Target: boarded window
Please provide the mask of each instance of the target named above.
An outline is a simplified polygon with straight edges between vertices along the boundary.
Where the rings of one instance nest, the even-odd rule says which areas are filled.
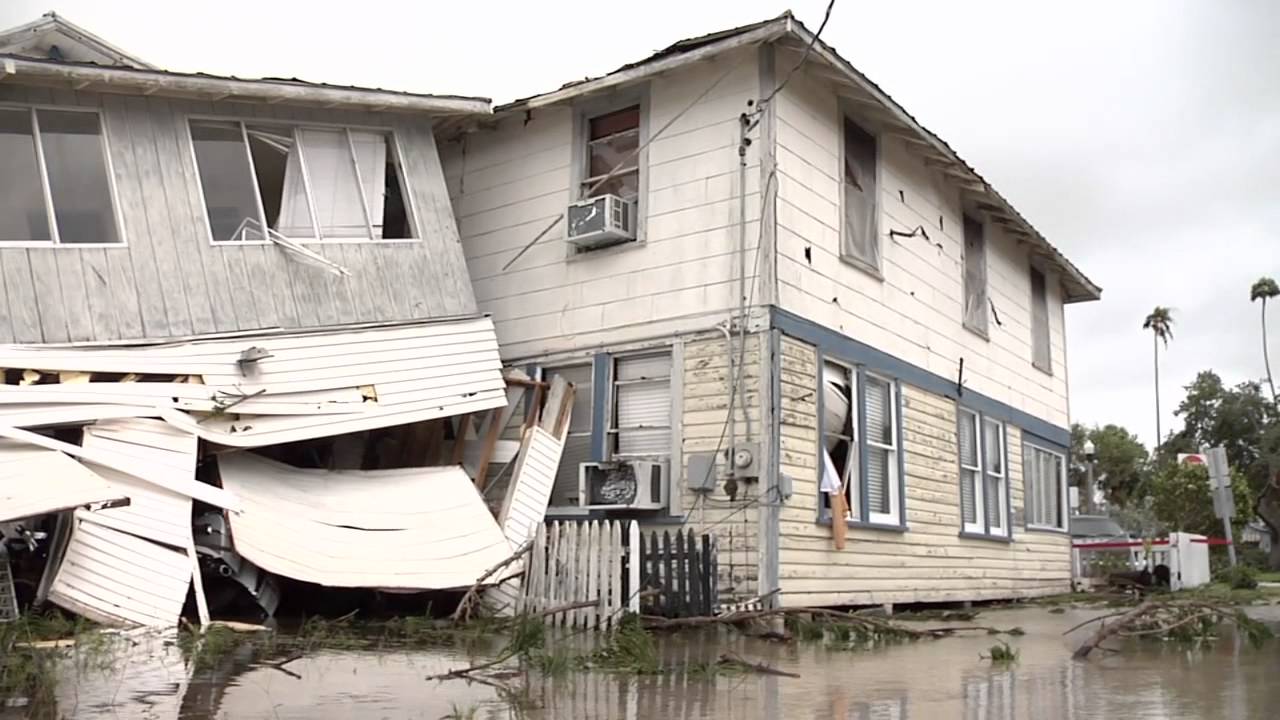
[[[635,105],[588,119],[585,157],[586,166],[585,179],[581,182],[580,192],[583,197],[594,197],[607,194],[614,194],[628,200],[635,200],[639,194],[639,159],[637,151],[640,140],[640,105]],[[591,188],[607,176],[615,167],[619,168],[609,180],[591,192]]]
[[[831,462],[830,470],[835,477],[825,478],[824,486],[828,489],[820,494],[823,509],[829,510],[831,501],[828,491],[842,490],[846,498],[847,517],[855,519],[860,517],[861,494],[856,413],[857,406],[856,373],[847,367],[829,361],[824,364],[822,372],[823,404],[822,434],[824,451]]]
[[[1033,363],[1035,367],[1047,372],[1052,372],[1049,318],[1046,277],[1041,271],[1033,266],[1030,270],[1031,292],[1031,320]]]
[[[542,375],[549,380],[558,374],[574,385],[575,391],[571,417],[564,450],[553,487],[550,503],[553,507],[577,506],[579,498],[579,464],[591,461],[592,407],[593,394],[591,365],[578,365],[569,367],[547,368]]]
[[[1024,448],[1023,459],[1026,511],[1026,522],[1028,526],[1062,530],[1066,530],[1067,524],[1065,509],[1066,501],[1065,459],[1063,455],[1028,444]]]
[[[983,223],[966,215],[963,220],[964,252],[964,273],[963,277],[964,301],[964,315],[963,322],[965,327],[986,337],[988,330],[988,294],[985,235]]]
[[[277,124],[192,120],[191,133],[209,221],[215,242],[264,239],[262,226],[283,237],[298,239],[403,239],[413,237],[407,207],[404,181],[392,136],[383,132],[341,128],[311,128]]]
[[[94,112],[41,109],[0,109],[0,243],[118,244],[122,241],[117,229],[112,192],[100,119]]]
[[[671,354],[659,354],[616,358],[614,369],[613,392],[613,421],[610,431],[613,456],[654,457],[668,456],[671,452]]]
[[[877,229],[877,146],[875,137],[849,119],[845,117],[843,135],[843,211],[842,256],[856,261],[878,271],[880,267],[880,245]]]

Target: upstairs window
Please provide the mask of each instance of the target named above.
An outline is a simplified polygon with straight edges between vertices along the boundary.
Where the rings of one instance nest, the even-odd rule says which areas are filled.
[[[585,160],[586,164],[585,176],[580,185],[579,195],[582,199],[608,194],[613,194],[631,202],[639,197],[640,177],[639,156],[638,151],[640,139],[640,107],[639,104],[589,118],[586,123],[587,127]],[[613,176],[593,191],[593,187],[607,176],[619,163],[624,163]]]
[[[1033,365],[1037,368],[1048,373],[1052,372],[1048,302],[1046,276],[1039,270],[1033,266],[1030,270],[1031,300],[1031,322]]]
[[[1029,444],[1025,444],[1023,457],[1024,467],[1023,471],[1025,488],[1026,526],[1044,529],[1067,530],[1067,491],[1065,467],[1065,459],[1063,455]]]
[[[1005,428],[1002,423],[961,407],[958,411],[958,435],[960,478],[960,497],[963,531],[970,534],[1004,537],[1009,535],[1007,524],[1008,510],[1007,506],[1008,474],[1005,465]]]
[[[384,240],[413,238],[403,174],[392,136],[385,132],[344,128],[318,128],[233,121],[191,120],[190,128],[208,220],[215,242],[259,241],[267,239],[266,233],[299,240]]]
[[[611,425],[609,431],[611,457],[664,457],[671,454],[671,386],[672,356],[668,353],[654,355],[624,356],[615,359],[614,370]]]
[[[123,242],[117,227],[110,176],[100,117],[96,112],[89,111],[21,108],[0,108],[0,245],[12,243],[61,245],[118,244]]]
[[[985,338],[988,334],[988,292],[985,236],[983,223],[965,214],[963,221],[964,263],[963,285],[964,295],[964,312],[963,321],[964,327],[977,333]]]
[[[880,240],[878,233],[877,157],[878,151],[876,138],[846,116],[843,123],[843,165],[842,188],[843,213],[842,256],[877,273],[881,266]]]

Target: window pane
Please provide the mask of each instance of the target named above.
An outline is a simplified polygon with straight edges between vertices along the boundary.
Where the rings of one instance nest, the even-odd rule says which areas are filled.
[[[350,134],[360,173],[360,180],[368,207],[375,238],[388,239],[402,239],[414,237],[408,221],[405,185],[390,135],[382,133],[351,130]]]
[[[890,406],[892,401],[891,388],[890,384],[886,381],[867,376],[866,381],[866,415],[864,426],[868,441],[890,446],[894,445],[894,430],[892,426],[892,411]]]
[[[876,142],[874,137],[847,118],[844,125],[844,172],[843,176],[844,216],[843,250],[845,254],[879,267],[879,239],[876,234]]]
[[[986,484],[985,501],[987,519],[989,527],[993,530],[1003,528],[1003,517],[1002,508],[1004,500],[1003,495],[1003,479],[992,475],[987,475],[985,479]]]
[[[593,191],[592,190],[597,181],[584,182],[581,187],[581,191],[584,197],[597,197],[608,194],[613,194],[627,200],[635,200],[639,194],[639,169],[618,174],[601,185]]]
[[[976,497],[977,497],[976,489],[978,484],[978,472],[971,470],[961,470],[961,504],[964,523],[972,524],[978,521]]]
[[[966,215],[963,224],[964,246],[964,290],[965,294],[964,323],[969,327],[985,332],[988,328],[986,262],[984,228],[982,223]]]
[[[284,126],[251,126],[246,127],[258,187],[269,227],[289,238],[315,238],[316,234],[307,200],[298,151],[294,139],[293,128]]]
[[[979,464],[977,441],[977,415],[962,411],[960,415],[959,428],[959,450],[961,464],[968,467],[976,468]]]
[[[983,453],[987,471],[999,475],[1004,475],[1004,459],[1002,449],[1002,427],[999,423],[991,421],[984,421],[983,432],[984,449]]]
[[[191,121],[190,125],[198,172],[214,241],[262,240],[254,183],[239,122]]]
[[[879,448],[868,448],[868,462],[867,495],[869,511],[875,513],[890,513],[890,475],[893,458],[892,451]]]
[[[631,168],[637,166],[637,157],[635,153],[639,146],[639,134],[637,129],[605,138],[589,142],[588,146],[589,166],[589,177],[599,177],[605,175],[615,167]]]
[[[370,236],[362,203],[360,184],[357,180],[351,147],[343,130],[301,129],[297,132],[302,146],[321,238],[360,238]],[[371,181],[377,187],[381,185],[381,176],[376,175]]]
[[[1051,369],[1051,359],[1050,336],[1048,313],[1046,279],[1043,273],[1033,267],[1030,271],[1032,302],[1031,326],[1032,328],[1033,362],[1035,366],[1047,371]]]
[[[99,118],[96,113],[40,110],[36,112],[60,242],[65,244],[84,243],[119,243]]]
[[[639,128],[640,110],[639,105],[635,105],[613,112],[595,117],[589,120],[589,129],[588,140],[597,140],[631,130],[635,130]]]
[[[53,239],[49,229],[32,128],[30,112],[26,110],[0,110],[0,242],[47,242]]]

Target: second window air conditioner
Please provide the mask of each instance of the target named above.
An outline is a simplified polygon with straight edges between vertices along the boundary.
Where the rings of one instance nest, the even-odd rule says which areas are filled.
[[[572,203],[567,210],[568,232],[568,242],[581,250],[589,250],[636,240],[636,204],[613,194],[606,194]]]
[[[661,509],[667,507],[668,470],[666,461],[630,460],[626,461],[591,463],[580,463],[579,468],[579,484],[580,506],[587,509],[618,509],[651,510]]]

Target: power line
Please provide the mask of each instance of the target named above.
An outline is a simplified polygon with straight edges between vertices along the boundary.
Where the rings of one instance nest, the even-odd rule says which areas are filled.
[[[808,44],[799,62],[788,73],[781,83],[767,96],[761,100],[761,105],[766,104],[772,100],[788,83],[794,74],[804,65],[814,46],[818,40],[826,26],[830,18],[835,2],[835,0],[829,0],[823,19],[816,32]]]

